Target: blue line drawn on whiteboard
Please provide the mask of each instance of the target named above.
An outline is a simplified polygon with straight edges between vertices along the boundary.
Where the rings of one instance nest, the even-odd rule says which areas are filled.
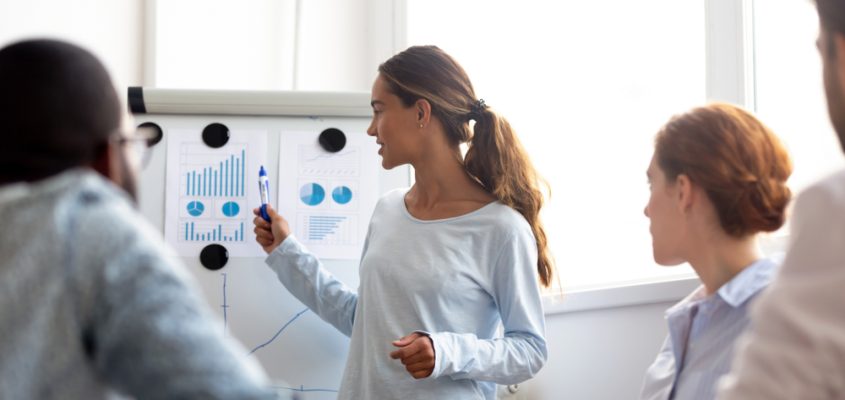
[[[230,201],[223,204],[222,209],[223,214],[228,217],[234,217],[238,215],[240,209],[239,204],[235,202]]]
[[[337,393],[338,390],[318,388],[306,388],[303,386],[301,384],[299,388],[282,386],[273,386],[274,388],[279,389],[288,390],[298,392],[328,392]]]
[[[310,206],[315,206],[321,203],[325,197],[325,189],[320,185],[316,183],[309,183],[302,186],[300,190],[300,199],[306,204]]]
[[[196,217],[200,216],[203,212],[205,207],[204,206],[202,202],[198,201],[192,201],[188,203],[187,208],[188,213],[192,216]]]
[[[252,354],[258,350],[268,345],[274,341],[289,325],[303,314],[310,310],[307,308],[298,313],[289,320],[277,331],[273,337],[266,342],[258,346],[251,350],[248,354]]]
[[[245,167],[246,149],[241,149],[239,157],[234,154],[230,154],[220,161],[220,155],[204,155],[207,164],[212,164],[184,172],[185,189],[184,194],[188,196],[213,196],[242,197],[246,196],[245,185]],[[209,157],[215,158],[219,161],[209,161]]]
[[[227,273],[220,273],[223,277],[223,303],[221,307],[223,311],[224,327],[224,336],[227,332],[227,309],[230,307],[227,303],[226,291],[227,285]]]
[[[342,205],[346,204],[350,202],[352,198],[352,192],[350,188],[346,186],[339,186],[334,188],[332,192],[332,197],[335,202]]]
[[[314,215],[309,216],[308,235],[309,240],[323,240],[330,235],[335,234],[340,226],[340,223],[348,218],[344,216],[325,216]]]

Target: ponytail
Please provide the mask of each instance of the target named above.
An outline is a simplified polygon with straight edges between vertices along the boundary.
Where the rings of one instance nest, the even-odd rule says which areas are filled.
[[[548,288],[552,280],[553,268],[545,232],[539,217],[539,212],[543,204],[543,194],[540,189],[542,181],[508,122],[487,107],[483,100],[476,100],[475,92],[465,71],[456,61],[436,46],[413,46],[394,56],[379,66],[380,76],[386,80],[392,92],[398,96],[405,106],[409,106],[419,99],[424,97],[431,105],[433,115],[437,116],[444,127],[447,136],[455,145],[470,142],[464,162],[466,171],[501,202],[519,212],[528,222],[535,237],[538,253],[538,275],[542,284]],[[475,126],[470,130],[469,120],[475,120]]]
[[[465,159],[465,169],[501,202],[519,212],[528,221],[536,240],[538,255],[537,269],[540,281],[546,287],[550,286],[553,275],[552,261],[548,248],[546,234],[539,216],[544,200],[540,185],[542,181],[532,164],[520,141],[513,131],[507,120],[485,107],[480,110],[473,110],[472,116],[475,120],[472,137]]]

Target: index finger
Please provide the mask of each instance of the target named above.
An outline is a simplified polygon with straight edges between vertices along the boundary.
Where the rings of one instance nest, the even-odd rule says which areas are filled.
[[[409,356],[408,352],[407,347],[403,347],[401,348],[396,350],[390,353],[390,357],[393,359],[403,359]]]
[[[266,230],[270,230],[272,225],[261,217],[259,216],[255,217],[253,221],[255,226]]]
[[[391,357],[394,359],[398,358],[404,360],[422,351],[425,348],[415,341],[407,345],[398,349],[391,353]]]

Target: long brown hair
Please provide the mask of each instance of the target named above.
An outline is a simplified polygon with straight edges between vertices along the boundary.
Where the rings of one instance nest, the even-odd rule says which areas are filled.
[[[543,182],[508,122],[477,98],[468,76],[462,67],[451,57],[436,46],[413,46],[394,56],[379,66],[380,75],[389,85],[391,92],[397,95],[406,107],[413,105],[418,99],[425,99],[431,104],[432,114],[436,116],[444,126],[447,136],[453,144],[469,143],[464,162],[465,170],[501,202],[517,211],[527,220],[534,234],[538,251],[538,272],[541,284],[548,287],[554,273],[545,231],[538,215],[545,199],[539,185]],[[470,129],[470,119],[476,122]]]
[[[669,182],[673,182],[681,173],[687,175],[691,181],[703,188],[716,209],[722,229],[731,236],[740,237],[759,232],[770,232],[779,229],[785,221],[785,210],[791,198],[791,191],[785,184],[792,171],[792,165],[788,152],[777,136],[767,127],[750,113],[731,104],[715,103],[673,117],[658,133],[655,140],[655,159]]]

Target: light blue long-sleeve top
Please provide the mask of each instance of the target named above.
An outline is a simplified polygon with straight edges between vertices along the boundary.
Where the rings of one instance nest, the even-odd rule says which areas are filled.
[[[689,296],[665,312],[669,328],[669,334],[655,361],[649,368],[645,376],[640,399],[657,400],[675,399],[692,400],[715,399],[719,378],[729,372],[734,352],[735,341],[745,330],[749,323],[748,308],[752,299],[766,287],[773,278],[777,264],[769,259],[761,259],[747,267],[717,290],[713,295],[707,296],[703,286],[698,288]]]
[[[269,255],[267,262],[287,289],[323,319],[351,338],[350,349],[339,393],[339,399],[495,399],[495,383],[506,384],[518,383],[532,377],[543,365],[547,357],[543,312],[537,276],[537,246],[530,227],[521,214],[497,201],[472,212],[455,218],[426,221],[412,217],[403,203],[407,189],[389,192],[377,204],[370,225],[360,265],[360,286],[356,294],[321,267],[320,262],[291,235]],[[390,343],[414,331],[428,331],[433,342],[436,360],[432,376],[416,381],[398,360],[391,359],[388,354],[397,349]],[[502,325],[504,334],[496,333]]]

